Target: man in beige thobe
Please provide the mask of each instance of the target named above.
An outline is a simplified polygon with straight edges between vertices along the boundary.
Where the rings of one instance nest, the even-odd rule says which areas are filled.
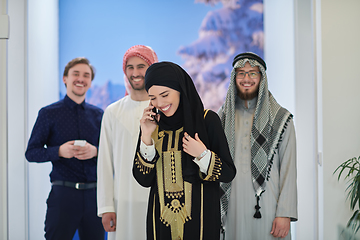
[[[284,239],[291,239],[290,228],[290,221],[297,221],[297,196],[296,173],[296,140],[294,126],[291,113],[279,105],[268,90],[265,62],[257,55],[253,53],[243,53],[236,56],[233,63],[234,67],[231,74],[229,88],[225,102],[219,112],[235,165],[238,170],[238,174],[231,184],[225,184],[221,186],[224,191],[221,201],[222,218],[226,240],[240,240],[259,239],[263,240]]]

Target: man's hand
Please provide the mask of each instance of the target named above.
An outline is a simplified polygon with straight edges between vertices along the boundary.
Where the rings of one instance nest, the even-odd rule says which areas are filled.
[[[81,147],[82,146],[74,146],[74,148],[75,152],[74,157],[80,160],[85,160],[90,159],[96,156],[97,156],[97,149],[96,147],[92,145],[87,142],[86,142],[85,146]]]
[[[272,229],[270,233],[275,237],[278,238],[284,238],[288,235],[290,228],[290,218],[284,217],[276,217],[273,222]]]
[[[90,159],[96,156],[97,156],[97,148],[87,142],[86,142],[85,146],[81,147],[82,146],[75,146],[74,143],[76,141],[72,140],[74,141],[69,141],[63,144],[59,147],[59,156],[65,158],[70,158],[74,157],[80,160],[85,160]]]
[[[75,146],[73,145],[75,141],[69,141],[63,144],[59,147],[59,156],[65,158],[70,158],[74,157],[75,152],[74,149]]]
[[[115,212],[107,212],[102,214],[102,223],[104,228],[106,232],[112,232],[116,231],[116,216]]]

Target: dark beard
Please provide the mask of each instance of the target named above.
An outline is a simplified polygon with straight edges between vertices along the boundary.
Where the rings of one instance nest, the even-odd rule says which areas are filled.
[[[257,90],[251,93],[238,91],[238,96],[243,100],[250,100],[258,96],[258,88]]]
[[[145,89],[145,84],[143,84],[143,85],[138,87],[134,87],[133,82],[132,84],[132,79],[130,79],[129,82],[133,90],[140,90],[140,91]]]

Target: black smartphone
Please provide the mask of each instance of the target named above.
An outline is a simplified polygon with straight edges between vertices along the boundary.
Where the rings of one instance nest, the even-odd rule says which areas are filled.
[[[157,124],[158,122],[156,117],[158,113],[158,109],[155,107],[154,106],[152,110],[155,114],[156,112],[156,115],[152,115],[152,117]]]

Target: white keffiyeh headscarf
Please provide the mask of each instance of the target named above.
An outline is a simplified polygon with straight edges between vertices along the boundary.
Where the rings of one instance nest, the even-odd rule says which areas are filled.
[[[235,102],[237,91],[235,77],[235,69],[244,67],[247,61],[253,67],[258,66],[261,73],[261,77],[256,108],[254,114],[250,140],[251,148],[251,171],[252,179],[255,195],[257,199],[256,211],[254,215],[255,218],[261,218],[259,202],[260,196],[265,190],[267,180],[269,179],[274,155],[288,123],[292,118],[292,114],[278,104],[268,89],[267,75],[265,71],[266,67],[261,64],[255,59],[259,59],[265,64],[261,58],[253,53],[248,53],[245,57],[237,60],[231,73],[229,86],[225,102],[219,111],[219,114],[229,146],[230,152],[233,159],[235,158]],[[220,183],[220,186],[224,193],[221,197],[221,216],[222,224],[224,225],[228,208],[231,190],[231,183]],[[254,55],[254,59],[250,56]]]

